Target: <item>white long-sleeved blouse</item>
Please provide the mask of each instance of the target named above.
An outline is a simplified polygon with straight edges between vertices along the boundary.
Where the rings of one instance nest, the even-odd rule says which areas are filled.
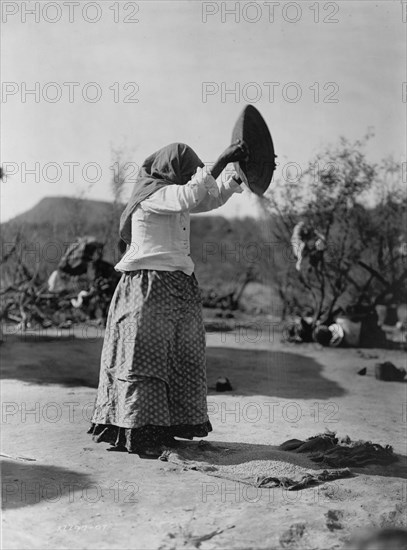
[[[197,174],[184,186],[169,185],[158,190],[139,204],[132,215],[132,242],[125,254],[115,267],[117,271],[124,272],[145,269],[172,271],[180,270],[190,276],[194,270],[194,264],[190,256],[190,213],[198,213],[212,210],[224,205],[232,195],[244,191],[232,176],[226,182],[218,184],[211,175],[204,170],[198,169]]]

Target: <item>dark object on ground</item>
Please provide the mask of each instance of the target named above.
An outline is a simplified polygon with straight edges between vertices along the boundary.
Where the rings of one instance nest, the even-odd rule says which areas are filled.
[[[286,451],[300,453],[309,453],[312,461],[325,464],[331,467],[338,468],[353,467],[362,467],[369,464],[390,464],[399,460],[394,454],[391,446],[387,445],[384,447],[378,444],[362,441],[353,441],[347,436],[339,441],[334,432],[328,432],[314,436],[304,441],[293,439],[285,442],[279,447]]]
[[[232,391],[232,387],[230,382],[228,378],[224,377],[219,377],[216,382],[216,386],[215,388],[217,392],[219,392]]]
[[[313,331],[314,325],[311,317],[299,317],[288,329],[288,335],[287,340],[291,342],[299,343],[306,342],[313,342]]]
[[[397,311],[397,306],[394,304],[392,304],[387,307],[386,314],[383,325],[384,324],[390,326],[395,326],[398,320]]]
[[[332,334],[328,327],[324,325],[320,325],[315,328],[315,329],[313,333],[313,337],[315,341],[325,347],[328,347],[330,343],[332,336]]]
[[[407,530],[396,528],[385,528],[378,530],[370,530],[364,533],[359,533],[353,536],[344,550],[407,550]]]
[[[335,322],[335,326],[340,326],[343,333],[343,343],[348,346],[353,347],[368,347],[372,348],[383,347],[387,347],[386,335],[379,324],[379,318],[376,310],[374,306],[370,304],[366,305],[356,304],[345,308],[344,310],[338,312]],[[333,328],[333,324],[330,328]]]
[[[268,488],[281,487],[291,491],[296,491],[320,484],[325,482],[352,476],[351,471],[347,468],[343,469],[330,471],[326,470],[318,474],[305,474],[300,481],[285,477],[280,478],[276,477],[259,476],[256,481],[256,486],[260,488]]]
[[[360,343],[361,347],[371,347],[375,348],[380,347],[386,347],[386,335],[382,328],[378,325],[378,316],[376,310],[372,308],[362,319],[361,329],[360,336]]]
[[[382,363],[377,363],[375,366],[375,375],[376,379],[384,381],[403,381],[405,377],[406,373],[405,369],[401,368],[397,368],[392,362],[387,361]]]
[[[367,369],[365,368],[363,368],[359,370],[357,374],[360,375],[366,375]]]
[[[360,323],[360,329],[359,340],[357,344],[363,348],[383,348],[387,347],[387,342],[385,333],[379,324],[379,318],[375,307],[370,304],[366,305],[358,304],[356,305],[350,306],[345,309],[345,315],[351,323]]]
[[[271,182],[275,168],[275,156],[273,142],[268,128],[260,112],[252,105],[247,105],[240,115],[234,127],[232,134],[232,142],[239,140],[244,141],[248,147],[249,153],[249,157],[247,161],[242,161],[234,163],[235,169],[239,176],[249,187],[254,193],[260,196],[264,194]]]
[[[302,317],[300,319],[298,328],[297,333],[298,337],[304,342],[311,342],[313,339],[312,335],[313,331],[313,325],[312,320],[310,321]]]

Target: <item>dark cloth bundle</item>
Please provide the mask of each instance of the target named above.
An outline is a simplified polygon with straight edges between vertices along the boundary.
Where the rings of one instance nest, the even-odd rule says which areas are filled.
[[[382,363],[377,363],[375,366],[375,375],[376,379],[384,381],[403,381],[407,371],[403,368],[397,368],[392,362],[387,361]]]
[[[296,439],[288,440],[279,447],[283,450],[298,453],[306,453],[310,454],[310,459],[315,462],[322,463],[334,468],[355,467],[362,467],[371,464],[390,464],[399,460],[394,454],[391,446],[387,445],[384,447],[376,443],[361,441],[351,441],[348,436],[339,440],[332,431],[326,433],[311,437],[304,441]]]

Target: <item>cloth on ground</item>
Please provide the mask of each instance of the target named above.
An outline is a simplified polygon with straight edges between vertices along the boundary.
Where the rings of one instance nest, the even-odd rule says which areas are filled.
[[[303,476],[300,481],[285,477],[280,478],[276,477],[259,476],[256,481],[256,486],[260,488],[267,488],[282,487],[290,491],[296,491],[320,484],[325,482],[348,477],[352,477],[353,473],[347,468],[336,470],[329,471],[325,470],[321,473],[309,473]]]
[[[335,468],[354,467],[362,467],[371,464],[390,464],[399,460],[394,454],[391,446],[387,445],[383,447],[379,444],[366,441],[353,441],[347,436],[341,439],[337,439],[334,432],[329,432],[311,437],[304,441],[296,439],[289,440],[280,445],[280,448],[285,451],[297,453],[306,453],[310,454],[310,459],[315,462],[322,463]]]
[[[287,490],[296,491],[338,479],[350,477],[353,475],[348,468],[331,470],[316,469],[312,470],[311,461],[305,457],[299,457],[289,461],[284,461],[283,457],[285,453],[274,447],[268,447],[260,449],[254,444],[252,449],[249,445],[232,443],[228,444],[223,443],[202,441],[197,444],[180,444],[177,449],[166,449],[159,458],[161,461],[170,462],[179,466],[184,470],[192,470],[201,472],[210,476],[241,483],[255,487],[267,489],[280,487]]]

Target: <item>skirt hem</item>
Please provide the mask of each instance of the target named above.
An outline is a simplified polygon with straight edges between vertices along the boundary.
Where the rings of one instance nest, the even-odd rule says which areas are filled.
[[[126,448],[128,452],[138,452],[141,446],[159,445],[168,443],[175,437],[191,440],[195,437],[206,437],[213,429],[209,420],[203,423],[194,425],[181,425],[165,426],[149,425],[137,428],[125,428],[111,424],[92,424],[88,431],[92,436],[93,440],[98,443],[103,442],[108,443],[114,447],[122,448]]]

